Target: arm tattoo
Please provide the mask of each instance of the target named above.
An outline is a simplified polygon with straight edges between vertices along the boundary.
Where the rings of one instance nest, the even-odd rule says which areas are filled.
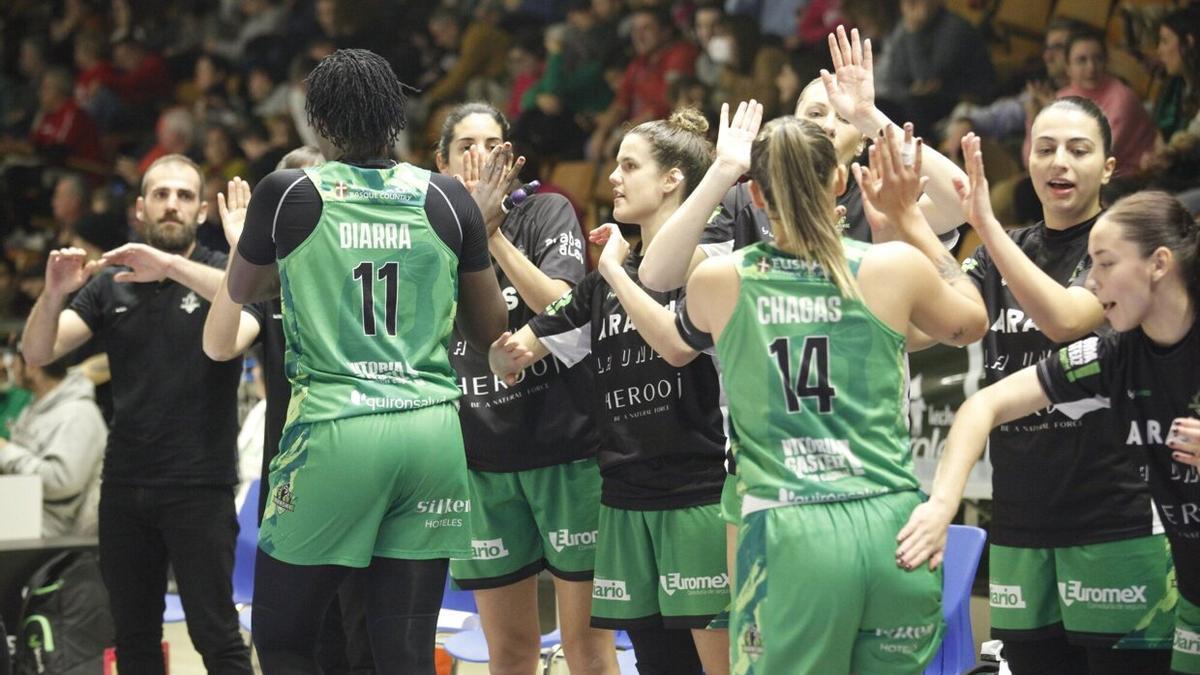
[[[954,257],[947,252],[942,254],[938,260],[934,261],[935,268],[941,278],[947,282],[952,284],[960,279],[966,277],[961,267]]]

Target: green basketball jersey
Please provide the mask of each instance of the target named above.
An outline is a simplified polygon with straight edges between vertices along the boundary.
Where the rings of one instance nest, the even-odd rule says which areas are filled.
[[[432,228],[424,208],[430,172],[403,163],[388,169],[368,169],[332,162],[305,171],[323,200],[322,216],[311,234],[278,263],[286,343],[285,369],[293,387],[286,424],[346,418],[370,413],[410,410],[457,399],[460,393],[446,353],[458,295],[458,258]]]
[[[881,322],[861,301],[844,297],[818,265],[789,255],[766,243],[758,243],[736,252],[741,285],[737,304],[716,345],[728,397],[740,493],[747,495],[745,512],[783,503],[810,503],[848,500],[918,488],[911,464],[905,397],[905,338]],[[846,255],[854,274],[868,245],[844,239]]]

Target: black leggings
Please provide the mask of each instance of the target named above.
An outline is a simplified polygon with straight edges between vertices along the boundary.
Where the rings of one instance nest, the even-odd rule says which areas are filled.
[[[1166,674],[1170,672],[1171,651],[1167,649],[1161,650],[1144,650],[1114,649],[1100,646],[1088,647],[1069,644],[1065,636],[1033,641],[1005,641],[1003,654],[1013,675],[1126,675],[1132,673],[1143,675]]]
[[[634,648],[637,668],[640,675],[702,675],[703,669],[690,629],[669,629],[658,627],[632,630],[627,631]]]
[[[253,639],[264,675],[320,674],[316,654],[324,614],[351,568],[333,565],[303,566],[278,561],[259,550],[256,558],[253,627]],[[436,623],[441,604],[448,564],[446,559],[424,560],[400,560],[375,557],[365,571],[367,588],[366,612],[368,632],[377,672],[383,674],[433,675]]]

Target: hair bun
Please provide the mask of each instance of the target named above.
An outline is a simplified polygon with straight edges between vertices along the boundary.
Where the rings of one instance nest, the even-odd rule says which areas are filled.
[[[710,127],[707,119],[698,109],[691,107],[686,107],[675,110],[670,116],[667,121],[668,126],[687,132],[693,133],[700,136],[704,136]]]

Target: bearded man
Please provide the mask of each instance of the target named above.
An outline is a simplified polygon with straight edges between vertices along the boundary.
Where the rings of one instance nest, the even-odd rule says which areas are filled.
[[[100,560],[115,623],[118,666],[122,673],[158,675],[164,672],[161,639],[168,564],[173,569],[192,640],[209,673],[251,675],[248,649],[240,635],[231,584],[237,526],[235,506],[237,413],[236,396],[242,361],[214,362],[205,356],[201,344],[204,323],[227,257],[197,244],[195,234],[207,214],[202,173],[193,161],[181,155],[167,155],[154,162],[145,173],[136,207],[141,240],[104,254],[99,261],[88,262],[82,248],[54,250],[46,266],[45,289],[27,320],[22,351],[27,362],[37,366],[54,361],[94,338],[110,358],[115,413],[104,460],[99,514]],[[260,308],[248,304],[243,310],[257,322],[263,320]]]

